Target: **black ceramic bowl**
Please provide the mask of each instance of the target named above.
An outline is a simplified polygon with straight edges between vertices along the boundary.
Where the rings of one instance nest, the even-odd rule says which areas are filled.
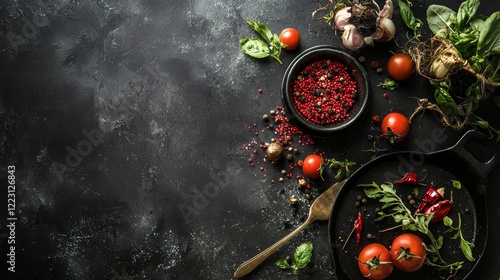
[[[285,73],[282,81],[281,96],[284,107],[291,122],[303,131],[313,136],[322,138],[335,136],[355,126],[364,116],[368,107],[371,92],[369,78],[367,72],[357,60],[347,53],[339,50],[331,46],[321,45],[306,50],[297,56],[288,67]],[[324,60],[325,59],[340,62],[346,66],[351,77],[357,84],[357,92],[353,98],[354,102],[348,111],[349,116],[339,121],[336,121],[329,124],[320,123],[312,121],[300,112],[294,103],[293,88],[294,82],[304,69],[309,65],[315,62]]]

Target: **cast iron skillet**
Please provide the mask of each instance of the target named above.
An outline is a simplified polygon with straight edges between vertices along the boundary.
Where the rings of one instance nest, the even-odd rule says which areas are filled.
[[[340,191],[333,206],[329,224],[329,231],[330,251],[333,262],[335,274],[338,279],[363,279],[358,267],[356,258],[363,247],[372,242],[377,242],[383,244],[389,248],[392,241],[403,230],[395,229],[379,234],[379,230],[391,228],[396,225],[393,219],[388,218],[381,221],[374,221],[377,216],[375,208],[381,206],[380,202],[370,199],[359,208],[355,206],[356,196],[361,195],[365,196],[362,188],[357,185],[375,182],[379,183],[391,182],[402,177],[407,172],[416,172],[425,184],[434,183],[435,187],[446,187],[445,197],[449,199],[451,192],[454,204],[448,216],[452,218],[456,226],[459,212],[462,220],[462,231],[466,239],[473,242],[475,246],[472,252],[477,262],[469,262],[463,256],[459,248],[459,241],[450,239],[451,235],[444,232],[445,228],[442,223],[430,224],[435,236],[441,233],[445,239],[441,253],[444,259],[448,262],[464,261],[463,267],[454,279],[466,279],[472,272],[477,263],[481,262],[481,258],[487,242],[487,206],[485,202],[486,188],[484,184],[490,171],[498,160],[498,152],[496,146],[484,135],[476,131],[468,131],[453,147],[432,153],[406,152],[397,152],[378,157],[363,166],[353,173]],[[425,264],[421,269],[413,273],[401,272],[395,269],[388,279],[439,279],[448,276],[447,272],[439,272]],[[354,235],[345,243],[348,236],[351,231],[359,209],[363,211],[364,225],[359,246],[357,246]],[[397,193],[406,201],[406,197],[413,191],[413,187],[406,185],[395,185]],[[451,180],[457,180],[461,182],[462,188],[458,190],[452,186]],[[421,186],[419,190],[419,198],[424,193],[427,187]],[[372,240],[366,237],[369,232],[373,235]],[[428,241],[426,235],[421,235],[424,242]]]

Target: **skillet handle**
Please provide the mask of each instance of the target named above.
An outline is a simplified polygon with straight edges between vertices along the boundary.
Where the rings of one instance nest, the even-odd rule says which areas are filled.
[[[478,175],[481,179],[485,179],[498,161],[500,151],[498,146],[490,140],[487,136],[480,132],[473,130],[468,130],[456,144],[448,149],[449,150],[455,153],[468,161],[470,167],[474,173]]]

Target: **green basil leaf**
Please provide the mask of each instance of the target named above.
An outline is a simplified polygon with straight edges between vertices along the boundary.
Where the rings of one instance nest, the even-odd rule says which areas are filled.
[[[271,42],[273,38],[273,34],[271,30],[268,28],[266,24],[256,22],[250,19],[248,19],[247,22],[256,32],[260,34],[265,41],[269,43]]]
[[[457,14],[457,23],[460,28],[465,26],[468,23],[472,16],[474,16],[481,1],[477,0],[467,0],[463,2],[462,3],[459,8]]]
[[[400,7],[400,11],[403,21],[407,27],[413,30],[415,30],[421,27],[422,26],[422,22],[420,19],[416,18],[408,5],[401,0],[398,0],[398,4]]]
[[[298,246],[294,254],[295,266],[298,268],[302,268],[306,266],[310,261],[311,257],[312,257],[313,245],[311,242],[307,242],[302,244]]]
[[[285,270],[286,269],[290,269],[291,267],[288,262],[284,259],[283,259],[276,261],[276,265],[280,268]]]
[[[472,17],[471,18],[469,21],[469,26],[473,29],[478,31],[481,32],[484,30],[484,25],[485,21],[487,18],[482,15],[476,15]]]
[[[434,94],[435,95],[435,99],[439,106],[448,112],[455,112],[457,107],[456,103],[446,89],[442,87],[437,87]]]
[[[240,40],[240,46],[243,52],[246,54],[255,58],[262,58],[266,57],[270,55],[270,51],[268,45],[264,42],[258,39],[254,38],[246,38]]]
[[[479,55],[483,57],[487,57],[487,56],[495,54],[500,53],[500,31],[498,30],[498,26],[500,23],[500,11],[497,11],[487,18],[484,24],[484,29],[481,33],[478,40],[477,49]]]
[[[470,245],[466,240],[462,239],[460,239],[460,248],[465,257],[470,261],[473,262],[475,261],[475,259],[472,254],[472,249]]]
[[[440,31],[449,29],[453,24],[456,20],[456,13],[451,9],[445,6],[439,5],[430,5],[426,12],[428,24],[430,29],[434,34],[438,34]]]

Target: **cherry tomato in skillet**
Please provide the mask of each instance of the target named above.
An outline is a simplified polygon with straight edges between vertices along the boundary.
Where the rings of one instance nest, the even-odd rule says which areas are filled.
[[[293,28],[285,28],[280,34],[279,38],[282,43],[286,45],[287,46],[283,48],[287,50],[292,50],[297,48],[299,46],[300,40],[300,34],[297,29]]]
[[[362,249],[358,257],[358,267],[360,271],[363,276],[369,279],[385,279],[392,273],[394,266],[392,262],[390,252],[386,247],[381,244],[377,243],[371,243]]]
[[[392,243],[391,249],[390,253],[391,253],[392,262],[397,269],[407,272],[412,272],[416,271],[421,268],[425,261],[426,257],[426,251],[423,245],[422,239],[418,236],[414,234],[408,233],[403,233],[395,238]]]
[[[381,129],[383,136],[388,138],[391,143],[398,142],[402,141],[408,134],[410,130],[410,125],[408,119],[402,114],[397,112],[393,112],[386,115],[382,121],[381,125]]]
[[[318,155],[314,154],[311,154],[304,159],[302,165],[302,170],[305,176],[312,179],[319,178],[320,176],[321,166],[323,162],[323,158]]]
[[[389,75],[395,80],[402,81],[408,79],[412,74],[414,70],[414,65],[413,61],[411,57],[405,54],[401,53],[396,53],[389,59],[387,67]]]

